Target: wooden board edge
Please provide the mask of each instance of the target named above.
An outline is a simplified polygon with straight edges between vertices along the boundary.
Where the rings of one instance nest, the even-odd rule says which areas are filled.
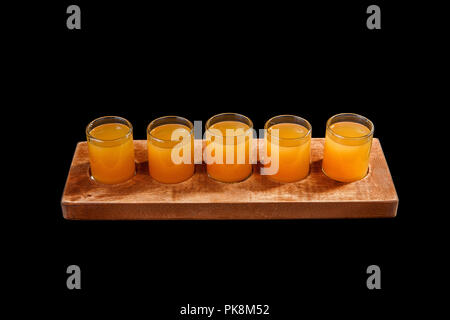
[[[63,211],[63,216],[64,214],[64,208],[63,203],[65,203],[66,190],[68,185],[72,170],[80,145],[88,142],[83,141],[79,141],[76,145],[69,168],[64,185],[63,192],[61,198],[61,204]]]
[[[388,163],[382,146],[381,141],[379,138],[373,138],[378,140],[380,147],[381,154],[386,165],[387,173],[389,177],[389,181],[393,188],[395,198],[394,199],[395,203],[396,201],[396,205],[394,217],[397,215],[399,200],[398,194],[396,189],[394,181],[391,173],[390,168]]]
[[[302,203],[234,203],[200,204],[196,203],[182,204],[165,203],[153,204],[149,207],[145,204],[135,204],[133,210],[128,210],[130,204],[98,204],[86,206],[84,205],[70,204],[62,202],[63,217],[67,220],[288,220],[311,219],[356,219],[379,218],[395,218],[399,201],[392,200],[390,201],[354,202]]]

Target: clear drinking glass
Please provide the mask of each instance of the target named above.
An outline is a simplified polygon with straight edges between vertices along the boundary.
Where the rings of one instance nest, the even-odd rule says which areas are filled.
[[[182,117],[174,116],[166,116],[154,120],[150,123],[147,129],[148,160],[150,176],[160,182],[170,184],[179,183],[188,179],[193,175],[195,170],[194,157],[194,143],[193,124],[188,120]]]
[[[311,147],[311,135],[312,127],[308,121],[300,117],[293,115],[279,115],[268,120],[265,125],[266,134],[265,139],[267,161],[264,165],[264,168],[268,169],[272,167],[276,173],[267,175],[269,178],[279,182],[293,182],[301,180],[307,177],[310,171]]]
[[[122,117],[112,116],[106,116],[94,120],[87,126],[86,131],[87,141],[89,154],[91,178],[99,183],[108,184],[114,184],[123,182],[131,178],[135,175],[135,163],[133,139],[133,128],[130,122]]]
[[[334,180],[341,182],[350,182],[359,180],[363,178],[367,175],[369,167],[369,161],[374,131],[374,125],[370,120],[360,115],[349,113],[344,113],[333,116],[329,119],[326,126],[326,133],[322,169],[325,175]]]
[[[253,169],[251,155],[251,150],[253,135],[253,123],[249,118],[243,115],[235,113],[222,113],[212,117],[207,121],[205,134],[206,140],[205,161],[207,165],[207,172],[210,177],[221,182],[239,182],[244,180],[251,176]]]

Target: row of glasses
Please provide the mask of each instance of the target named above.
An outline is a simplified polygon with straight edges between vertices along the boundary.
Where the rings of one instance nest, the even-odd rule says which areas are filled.
[[[235,113],[224,113],[213,116],[206,122],[205,143],[203,154],[208,176],[220,182],[238,182],[246,180],[252,174],[254,161],[258,156],[262,164],[261,173],[278,182],[292,182],[299,181],[307,177],[310,171],[311,155],[311,137],[312,127],[308,121],[295,115],[282,115],[271,118],[265,124],[264,152],[255,155],[253,145],[253,123],[248,117]],[[342,182],[350,182],[359,180],[365,177],[368,171],[369,159],[374,130],[373,123],[365,117],[355,114],[347,113],[333,116],[327,121],[322,169],[323,173],[331,179]],[[147,142],[149,173],[152,178],[163,183],[178,183],[189,179],[195,172],[194,153],[194,126],[189,120],[176,116],[168,116],[153,120],[147,127]],[[121,117],[109,116],[93,120],[86,129],[90,162],[91,178],[99,183],[112,184],[124,182],[135,175],[135,165],[133,141],[133,127],[129,121]]]

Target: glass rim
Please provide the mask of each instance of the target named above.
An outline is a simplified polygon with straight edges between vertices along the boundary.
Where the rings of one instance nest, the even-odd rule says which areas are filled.
[[[326,125],[326,130],[329,131],[335,136],[342,139],[358,140],[362,140],[368,138],[374,134],[374,130],[375,128],[373,122],[369,119],[361,115],[354,113],[339,113],[329,118]],[[365,135],[356,137],[351,137],[340,135],[333,131],[330,126],[331,126],[331,121],[338,117],[342,117],[343,116],[350,116],[358,118],[369,123],[371,127],[369,133]],[[357,122],[355,121],[348,121],[351,122]]]
[[[172,115],[168,115],[170,116],[165,116],[159,117],[151,121],[147,127],[147,134],[153,139],[159,142],[181,142],[178,140],[166,139],[162,139],[155,136],[151,134],[151,130],[150,129],[151,125],[155,123],[156,121],[164,119],[170,119],[168,118],[175,119],[180,119],[187,122],[190,126],[190,128],[189,135],[192,136],[193,134],[194,126],[191,121],[186,118],[180,116]],[[161,125],[157,125],[153,129],[158,127]]]
[[[220,116],[225,116],[229,115],[242,117],[243,118],[247,120],[250,124],[249,123],[249,128],[246,130],[244,134],[238,135],[234,135],[230,136],[226,135],[227,134],[221,136],[224,137],[237,137],[246,136],[248,131],[252,131],[253,129],[253,123],[250,118],[244,115],[238,113],[234,113],[230,112],[231,113],[220,113],[213,116],[208,119],[205,125],[205,129],[210,132],[212,136],[217,136],[216,134],[212,133],[209,129],[211,126],[210,122],[215,118],[219,117]],[[237,120],[235,120],[243,123],[245,122],[238,120]],[[221,121],[220,121],[216,123],[223,122]],[[228,120],[223,120],[226,121]]]
[[[133,131],[133,127],[131,123],[131,122],[124,118],[119,116],[102,116],[91,121],[86,127],[86,134],[89,139],[92,140],[99,142],[110,142],[119,141],[125,139],[126,139],[131,135]],[[119,119],[124,122],[125,122],[129,129],[129,130],[125,135],[115,139],[101,139],[94,137],[90,132],[96,127],[92,127],[95,123],[106,119]],[[108,122],[111,123],[117,123],[122,124],[124,123],[118,122]]]
[[[273,125],[269,126],[268,127],[269,122],[277,118],[284,117],[290,117],[298,119],[303,121],[307,123],[309,127],[306,135],[302,137],[296,138],[282,138],[278,136],[274,136],[276,137],[280,140],[290,140],[288,141],[300,140],[308,138],[311,135],[312,131],[312,127],[310,123],[305,119],[301,117],[294,115],[286,114],[282,114],[284,115],[278,115],[273,117],[266,121],[264,128],[267,133],[272,136],[268,129]],[[282,123],[294,123],[292,122],[279,122]]]

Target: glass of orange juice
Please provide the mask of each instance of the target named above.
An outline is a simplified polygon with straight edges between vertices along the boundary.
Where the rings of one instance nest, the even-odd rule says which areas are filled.
[[[114,184],[123,182],[131,178],[135,175],[135,164],[133,138],[133,128],[130,122],[123,118],[115,116],[106,116],[94,120],[87,126],[86,132],[90,163],[90,168],[91,178],[97,182],[105,184]]]
[[[267,121],[265,125],[265,140],[267,161],[264,161],[264,167],[268,172],[261,171],[262,174],[266,174],[269,178],[278,182],[293,182],[301,180],[308,176],[310,171],[311,139],[311,135],[312,127],[308,121],[300,117],[293,115],[281,115],[272,118]]]
[[[205,134],[206,146],[204,152],[204,159],[207,165],[207,173],[211,178],[221,182],[239,182],[247,179],[253,172],[251,147],[253,139],[253,124],[251,120],[243,115],[235,113],[222,113],[212,117],[207,121]]]
[[[154,179],[162,183],[170,184],[179,183],[188,179],[193,175],[195,170],[194,157],[194,143],[193,124],[188,120],[182,117],[174,116],[165,116],[154,120],[150,123],[147,129],[148,162],[150,176]]]
[[[367,175],[369,166],[369,160],[374,131],[374,125],[370,120],[360,115],[349,113],[344,113],[333,116],[329,119],[326,126],[326,133],[322,169],[325,175],[334,180],[341,182],[351,182],[359,180],[363,178]]]

